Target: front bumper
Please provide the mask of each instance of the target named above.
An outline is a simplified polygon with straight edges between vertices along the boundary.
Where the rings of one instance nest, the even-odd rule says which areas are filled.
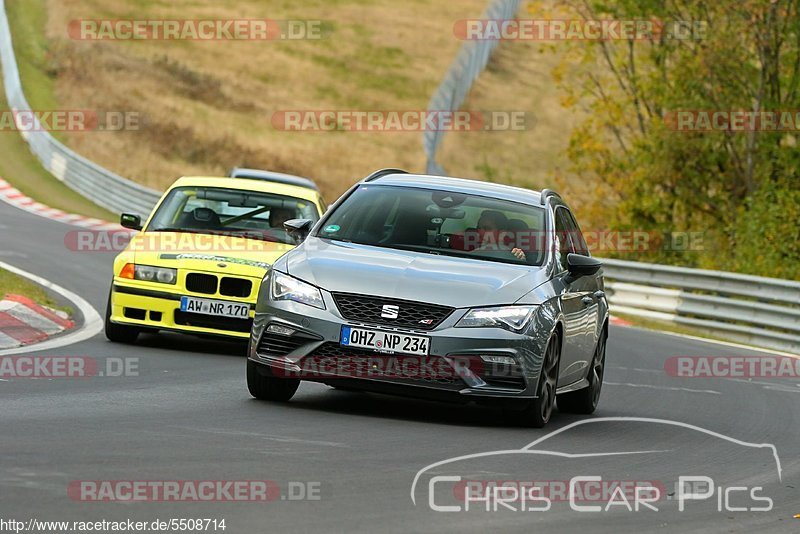
[[[249,339],[254,315],[255,299],[237,299],[216,295],[194,294],[183,291],[166,291],[160,288],[154,288],[152,284],[144,284],[128,281],[123,282],[118,279],[113,283],[110,301],[110,320],[114,323],[154,330],[166,330],[192,334],[219,336],[241,339]],[[237,319],[181,312],[180,301],[183,295],[248,304],[250,308],[250,317],[246,319]],[[252,294],[258,295],[257,287]]]
[[[339,386],[421,397],[446,398],[463,401],[493,398],[534,399],[544,353],[552,328],[535,320],[525,333],[519,334],[498,328],[455,328],[455,324],[467,313],[467,309],[457,309],[435,329],[426,331],[392,327],[385,324],[357,322],[345,319],[339,312],[331,295],[323,291],[326,311],[293,302],[260,301],[255,317],[248,356],[251,360],[264,366],[263,371],[277,376],[292,377]],[[412,334],[430,338],[429,357],[393,355],[339,345],[343,325]],[[501,356],[513,358],[514,364],[487,363],[481,356]],[[280,335],[266,329],[271,325],[279,325],[294,330],[290,336]]]

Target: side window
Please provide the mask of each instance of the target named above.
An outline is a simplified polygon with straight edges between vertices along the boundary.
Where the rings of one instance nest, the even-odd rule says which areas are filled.
[[[587,245],[580,229],[572,213],[565,209],[559,210],[564,213],[569,230],[570,240],[572,241],[572,245],[576,253],[585,256],[590,256]]]
[[[566,210],[560,207],[555,210],[555,247],[556,257],[559,264],[559,272],[566,270],[567,266],[567,254],[574,252],[571,241],[569,237],[570,229]]]

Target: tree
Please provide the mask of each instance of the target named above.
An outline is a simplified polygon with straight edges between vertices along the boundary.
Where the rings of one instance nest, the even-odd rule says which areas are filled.
[[[800,155],[796,146],[800,119],[800,21],[797,0],[719,2],[712,0],[597,0],[567,0],[563,5],[581,20],[614,19],[628,21],[651,21],[652,31],[633,39],[569,41],[570,52],[553,75],[566,94],[565,102],[588,113],[585,121],[573,131],[568,153],[577,182],[594,181],[611,200],[592,212],[593,224],[619,229],[705,232],[705,250],[700,252],[655,250],[637,254],[635,259],[686,264],[800,279],[800,219],[797,206],[800,201]],[[709,116],[698,111],[750,111],[749,118],[760,112],[790,111],[794,122],[782,131],[678,130],[675,118]],[[576,71],[583,73],[581,83],[572,82]]]

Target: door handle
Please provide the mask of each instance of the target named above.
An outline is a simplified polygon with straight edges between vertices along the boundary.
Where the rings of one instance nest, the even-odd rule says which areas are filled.
[[[593,293],[594,298],[599,299],[605,297],[605,295],[604,291],[600,290],[597,291]]]
[[[588,296],[584,296],[581,300],[583,304],[588,305],[592,304],[594,301],[592,297]]]

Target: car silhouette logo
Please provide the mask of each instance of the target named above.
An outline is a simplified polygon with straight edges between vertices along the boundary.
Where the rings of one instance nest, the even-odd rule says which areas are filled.
[[[382,310],[381,317],[389,319],[397,319],[399,315],[399,306],[393,305],[383,305]]]

